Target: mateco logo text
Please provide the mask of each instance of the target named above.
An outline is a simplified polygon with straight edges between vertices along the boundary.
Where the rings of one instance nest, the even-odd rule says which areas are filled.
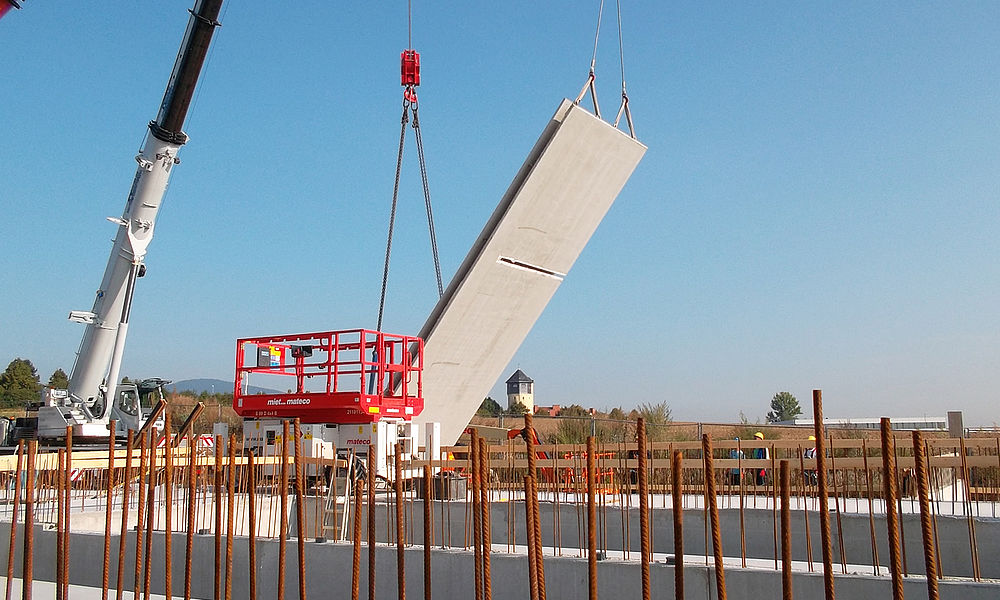
[[[303,405],[308,405],[311,403],[311,399],[303,398],[292,398],[287,400],[277,399],[271,399],[267,401],[267,406],[280,406]]]

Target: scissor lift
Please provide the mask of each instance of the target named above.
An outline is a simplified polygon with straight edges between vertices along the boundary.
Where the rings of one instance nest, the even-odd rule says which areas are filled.
[[[303,454],[308,459],[328,460],[351,453],[364,457],[366,465],[373,465],[378,475],[390,474],[395,444],[401,441],[405,457],[411,458],[419,447],[416,425],[411,420],[423,410],[422,386],[423,342],[419,337],[392,334],[366,329],[347,330],[237,339],[235,384],[233,407],[244,420],[244,447],[259,456],[277,456],[284,441],[282,420],[300,418]],[[320,476],[318,462],[309,475]],[[375,448],[375,456],[368,456],[369,445]]]
[[[409,421],[423,410],[422,386],[423,344],[421,338],[362,329],[237,339],[237,362],[233,407],[244,418],[299,418],[302,423],[367,424],[390,418]],[[264,388],[277,385],[288,391],[282,392],[251,393],[250,383],[252,375],[260,375],[258,384]],[[282,378],[294,378],[294,387],[288,385]]]

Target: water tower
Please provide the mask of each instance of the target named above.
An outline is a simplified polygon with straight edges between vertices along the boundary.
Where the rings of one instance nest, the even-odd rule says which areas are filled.
[[[529,413],[533,413],[534,409],[533,388],[533,380],[525,374],[518,368],[513,375],[506,382],[508,406],[508,410],[518,403],[524,405]]]

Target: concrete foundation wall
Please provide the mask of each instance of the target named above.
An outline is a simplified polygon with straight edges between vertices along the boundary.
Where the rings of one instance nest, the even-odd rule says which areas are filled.
[[[337,599],[350,597],[353,549],[350,544],[308,542],[306,546],[306,587],[309,598]],[[474,560],[472,552],[436,549],[433,554],[431,574],[435,598],[467,598],[473,595]],[[587,563],[584,559],[547,557],[545,563],[547,597],[556,600],[575,600],[587,594]],[[102,579],[103,534],[72,534],[70,578],[73,584],[100,587]],[[528,597],[526,556],[495,554],[491,556],[493,596],[496,600],[522,600]],[[728,598],[737,600],[780,597],[781,575],[772,570],[734,569],[726,572]],[[599,593],[602,598],[638,598],[641,594],[639,563],[607,560],[598,564]],[[195,536],[192,553],[192,594],[199,598],[212,598],[215,578],[215,541],[213,536]],[[275,598],[277,591],[279,544],[274,540],[258,541],[256,555],[257,593],[259,598]],[[890,597],[890,579],[861,576],[837,576],[836,585],[837,597],[845,600]],[[35,534],[34,571],[36,580],[55,580],[55,532],[38,529]],[[386,600],[396,599],[396,548],[384,546],[377,548],[377,599]],[[1000,596],[1000,583],[941,582],[941,599],[983,600]],[[686,565],[684,572],[687,598],[716,598],[714,570],[703,565]],[[232,597],[249,597],[248,541],[239,537],[233,547]],[[416,547],[406,550],[406,589],[412,598],[423,597],[423,548]],[[651,565],[651,582],[655,598],[673,599],[674,566],[659,563]],[[810,599],[823,598],[823,581],[820,573],[798,573],[794,574],[795,597]],[[297,598],[298,591],[297,543],[291,539],[286,546],[285,598]],[[185,535],[173,535],[173,594],[178,597],[183,592]],[[164,593],[164,536],[158,533],[153,541],[152,592]],[[127,590],[134,579],[134,536],[127,538],[125,557]],[[905,584],[908,597],[921,597],[926,593],[924,580],[910,577]],[[113,537],[111,557],[111,588],[115,587],[118,555],[118,537]],[[367,597],[367,549],[363,549],[361,567],[361,595]],[[23,530],[19,527],[15,574],[20,575]],[[9,524],[0,524],[0,539],[9,537]],[[6,565],[6,544],[1,558]]]
[[[942,574],[955,577],[973,577],[968,522],[965,518],[938,516],[937,533]],[[845,563],[873,565],[870,522],[867,514],[841,514],[840,525],[842,535],[838,536],[836,517],[831,510],[831,528],[834,563],[841,563],[840,537],[843,541]],[[554,503],[540,503],[542,534],[545,546],[556,546],[557,538],[564,549],[586,546],[585,508],[580,511],[573,505],[560,505],[558,531],[555,520],[557,509]],[[746,557],[773,560],[775,553],[775,529],[772,510],[745,509],[743,525]],[[434,502],[433,513],[436,544],[447,539],[450,546],[463,546],[467,527],[465,502]],[[818,565],[823,564],[818,512],[810,512],[808,517],[809,545],[806,536],[806,518],[800,510],[791,515],[793,561],[808,561],[807,546],[811,548],[812,560]],[[492,504],[491,525],[494,544],[506,543],[509,530],[513,530],[516,544],[526,545],[524,502],[506,502]],[[1000,555],[1000,519],[977,519],[975,523],[982,577],[1000,579],[1000,562],[983,558]],[[904,514],[902,520],[907,574],[924,574],[924,564],[919,514]],[[711,555],[711,546],[706,547],[705,513],[698,509],[684,511],[684,546],[686,554]],[[623,550],[626,538],[621,509],[611,506],[599,513],[601,532],[599,545],[610,551]],[[670,509],[651,509],[651,539],[654,553],[673,554],[673,517]],[[724,556],[741,557],[739,509],[719,510]],[[879,564],[885,567],[889,561],[885,515],[875,515],[874,526]],[[423,504],[416,500],[407,510],[410,541],[422,542]],[[387,542],[386,529],[395,532],[393,505],[377,505],[377,539]],[[627,517],[628,547],[633,552],[639,553],[639,509],[630,509]],[[310,500],[306,511],[306,536],[313,537],[315,506]],[[780,556],[780,522],[777,532]]]
[[[942,574],[954,577],[971,577],[973,572],[969,540],[969,524],[966,518],[939,516],[937,520],[937,534]],[[841,563],[840,537],[843,541],[845,562],[851,565],[873,565],[870,522],[867,514],[841,514],[839,536],[835,514],[831,514],[834,563]],[[560,505],[558,528],[555,521],[556,507],[553,503],[541,503],[542,533],[545,546],[561,546],[567,554],[585,545],[586,535],[584,512],[571,505]],[[624,529],[621,509],[611,506],[598,513],[601,524],[600,546],[614,553],[627,547],[632,552],[639,553],[639,521],[637,508],[629,510]],[[748,558],[773,560],[775,555],[775,532],[772,510],[745,509],[743,522],[745,553]],[[452,547],[465,545],[467,526],[471,540],[471,524],[464,502],[437,502],[433,505],[436,544],[443,542]],[[492,504],[491,519],[493,542],[506,545],[509,531],[513,531],[515,545],[526,544],[523,501]],[[976,519],[975,524],[982,577],[1000,579],[1000,563],[984,558],[1000,555],[1000,519]],[[907,574],[923,574],[924,566],[919,515],[906,513],[902,517]],[[684,544],[687,555],[711,555],[711,547],[706,547],[706,530],[703,510],[684,510]],[[651,509],[651,538],[654,553],[673,554],[672,510]],[[720,510],[724,556],[740,557],[740,515],[737,509]],[[800,510],[792,513],[792,558],[797,561],[807,561],[806,518]],[[377,540],[385,542],[394,540],[395,510],[392,505],[378,504],[376,520]],[[258,534],[273,534],[277,529],[278,501],[266,502],[258,499]],[[408,541],[420,543],[422,539],[423,503],[416,501],[406,507]],[[103,533],[105,513],[88,512],[73,514],[73,530]],[[873,520],[879,565],[886,567],[889,557],[885,517],[877,514]],[[809,546],[814,563],[821,564],[822,554],[818,513],[810,512],[808,518]],[[316,498],[306,500],[306,537],[316,537]],[[210,503],[200,508],[197,528],[213,529],[215,520]],[[236,535],[246,535],[248,531],[242,505],[238,507]],[[185,508],[178,503],[172,516],[176,528],[186,524]],[[288,511],[291,531],[296,532],[294,499],[290,499]],[[114,511],[112,532],[120,531],[120,511]],[[335,540],[332,530],[321,535]],[[164,522],[161,509],[158,522]]]

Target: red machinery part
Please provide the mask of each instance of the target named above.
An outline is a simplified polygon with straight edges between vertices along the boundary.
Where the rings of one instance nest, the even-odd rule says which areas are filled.
[[[298,418],[304,423],[372,423],[387,417],[409,421],[423,410],[422,386],[423,342],[421,338],[361,329],[347,330],[238,339],[236,353],[236,372],[233,407],[240,416],[247,418]],[[287,392],[250,393],[250,383],[264,387],[281,387]],[[294,377],[294,385],[289,385],[282,377]],[[259,380],[251,381],[251,375],[261,375]]]
[[[420,58],[419,53],[411,49],[406,49],[401,54],[401,85],[406,87],[413,86],[419,86],[420,82]]]

